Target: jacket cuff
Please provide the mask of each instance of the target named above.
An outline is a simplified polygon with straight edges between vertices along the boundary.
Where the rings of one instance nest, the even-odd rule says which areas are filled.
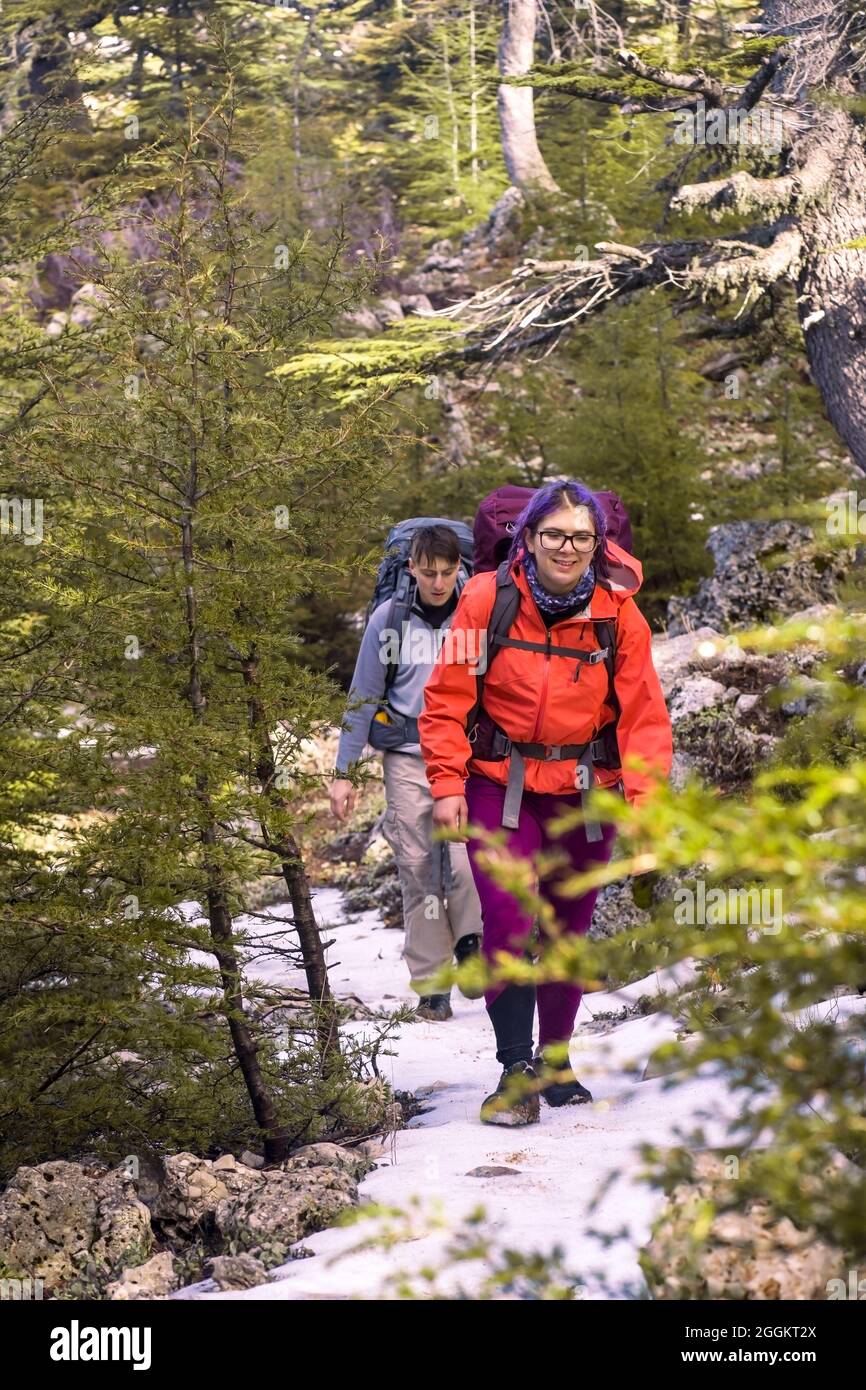
[[[453,777],[438,780],[430,786],[433,799],[437,800],[452,796],[463,796],[465,790],[464,779]]]

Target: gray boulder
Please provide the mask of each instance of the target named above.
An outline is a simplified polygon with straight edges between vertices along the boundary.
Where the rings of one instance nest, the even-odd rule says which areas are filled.
[[[693,631],[683,632],[676,636],[666,635],[655,635],[652,639],[652,659],[666,699],[670,698],[677,683],[693,666],[698,657],[699,649],[710,645],[721,648],[724,644],[724,638],[714,627],[702,626]]]
[[[712,527],[706,544],[714,560],[714,576],[701,580],[696,594],[687,598],[672,597],[668,605],[668,634],[675,637],[705,624],[722,631],[767,622],[814,604],[835,603],[840,584],[853,563],[853,548],[820,549],[810,526],[789,520],[771,521],[739,521]]]
[[[670,723],[676,725],[680,720],[724,702],[727,686],[710,677],[703,675],[693,675],[681,679],[676,685],[669,704]]]
[[[183,1236],[210,1222],[218,1205],[222,1202],[252,1189],[262,1182],[262,1174],[243,1165],[231,1155],[225,1155],[216,1161],[204,1159],[185,1151],[166,1158],[164,1179],[154,1205],[153,1216],[170,1235]]]
[[[653,1227],[652,1238],[639,1257],[652,1299],[667,1300],[826,1300],[833,1281],[847,1278],[849,1260],[843,1251],[824,1240],[814,1228],[801,1229],[767,1201],[740,1198],[741,1184],[731,1179],[727,1166],[729,1156],[700,1151],[694,1156],[692,1180],[678,1183]],[[697,1224],[705,1221],[708,1210],[712,1216],[705,1237],[697,1243],[694,1234]]]
[[[126,1301],[164,1299],[179,1286],[179,1278],[172,1255],[167,1251],[154,1256],[143,1264],[134,1268],[124,1270],[119,1279],[111,1282],[106,1286],[105,1295],[109,1300]]]
[[[651,920],[651,914],[637,906],[634,900],[632,880],[619,880],[606,885],[600,890],[595,906],[589,936],[593,939],[609,938],[618,933],[636,927],[645,925]]]
[[[220,1202],[215,1211],[215,1224],[227,1254],[251,1253],[268,1268],[291,1259],[291,1247],[304,1236],[330,1226],[342,1212],[357,1203],[358,1191],[355,1179],[341,1167],[318,1165],[305,1168],[290,1168],[287,1163],[283,1168],[263,1172],[261,1183],[253,1190]]]
[[[305,1169],[325,1167],[334,1167],[349,1173],[356,1181],[362,1178],[375,1166],[369,1155],[357,1149],[349,1148],[334,1143],[322,1142],[307,1145],[297,1150],[280,1166],[287,1171],[301,1171]]]
[[[246,1253],[232,1256],[215,1256],[205,1268],[205,1275],[213,1279],[221,1290],[248,1289],[267,1282],[267,1271],[264,1265],[252,1255]]]
[[[70,1292],[90,1297],[106,1280],[125,1267],[143,1263],[153,1247],[149,1210],[137,1197],[133,1180],[121,1169],[101,1170],[58,1159],[36,1166],[19,1168],[0,1197],[0,1248],[4,1269],[14,1277],[26,1275],[43,1279],[46,1290],[53,1295]]]

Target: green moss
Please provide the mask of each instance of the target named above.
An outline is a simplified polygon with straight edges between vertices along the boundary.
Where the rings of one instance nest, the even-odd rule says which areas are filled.
[[[536,65],[524,76],[505,79],[507,85],[530,86],[537,90],[557,90],[592,99],[604,100],[614,96],[624,102],[630,99],[658,99],[665,91],[657,84],[630,74],[604,75],[587,72],[584,64],[567,63],[553,66]]]

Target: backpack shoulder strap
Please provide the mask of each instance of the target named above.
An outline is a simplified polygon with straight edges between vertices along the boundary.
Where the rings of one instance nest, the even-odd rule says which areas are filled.
[[[402,651],[404,635],[404,623],[408,618],[414,599],[415,584],[408,570],[404,570],[391,599],[385,626],[388,630],[395,630],[398,635],[397,650]],[[383,699],[386,698],[398,672],[399,661],[390,660],[386,667]]]
[[[506,558],[497,568],[495,594],[485,638],[484,657],[484,670],[476,673],[476,701],[467,718],[466,728],[470,735],[479,717],[482,705],[484,681],[485,675],[500,646],[497,638],[507,636],[516,617],[520,600],[520,592],[510,572],[510,566]]]
[[[599,648],[607,648],[607,654],[605,660],[608,678],[610,703],[615,713],[615,721],[620,715],[620,706],[614,684],[616,649],[616,624],[615,619],[595,619],[594,621]]]

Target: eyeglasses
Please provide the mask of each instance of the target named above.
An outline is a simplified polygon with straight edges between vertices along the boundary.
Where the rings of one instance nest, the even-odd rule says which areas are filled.
[[[575,552],[585,554],[592,552],[597,544],[597,537],[596,533],[581,532],[569,534],[554,530],[540,530],[538,535],[542,548],[549,551],[558,551],[564,548],[566,541],[571,542]]]

